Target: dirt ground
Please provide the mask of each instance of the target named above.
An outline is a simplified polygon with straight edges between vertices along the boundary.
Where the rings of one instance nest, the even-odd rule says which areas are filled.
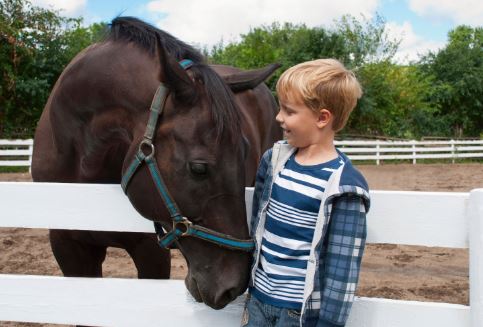
[[[411,300],[469,304],[468,260],[468,250],[388,244],[371,244],[366,246],[357,294],[361,296]],[[374,166],[370,165],[358,166],[367,179],[372,190],[442,191],[467,192],[475,188],[483,188],[483,162],[472,164],[407,164]],[[48,240],[48,234],[46,230],[0,228],[0,273],[47,275],[62,275],[53,257]],[[110,248],[103,268],[105,276],[135,278],[136,272],[134,265],[123,249]],[[187,272],[186,263],[179,251],[172,250],[172,279],[183,279]],[[0,181],[31,181],[31,176],[26,173],[0,174]],[[19,324],[9,325],[0,322],[0,326],[20,326]]]

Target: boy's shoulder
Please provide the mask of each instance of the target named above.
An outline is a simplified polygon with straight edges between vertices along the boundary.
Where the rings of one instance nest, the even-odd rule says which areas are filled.
[[[341,180],[341,185],[351,185],[360,187],[368,191],[369,188],[366,180],[360,171],[351,164],[347,165],[345,165],[342,173]]]
[[[358,194],[361,198],[365,204],[366,212],[368,212],[370,207],[370,201],[369,188],[368,184],[366,180],[362,174],[357,168],[353,166],[350,160],[342,153],[342,157],[346,160],[341,173],[339,182],[339,186],[340,194],[345,194],[349,193],[354,194]]]
[[[360,171],[355,167],[353,165],[349,158],[343,153],[339,152],[345,162],[341,176],[340,185],[347,185],[359,187],[363,189],[368,192],[369,188],[368,184],[366,180]]]

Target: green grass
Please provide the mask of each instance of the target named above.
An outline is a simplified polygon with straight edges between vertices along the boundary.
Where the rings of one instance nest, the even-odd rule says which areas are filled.
[[[22,173],[29,172],[29,167],[10,166],[0,166],[0,173]]]

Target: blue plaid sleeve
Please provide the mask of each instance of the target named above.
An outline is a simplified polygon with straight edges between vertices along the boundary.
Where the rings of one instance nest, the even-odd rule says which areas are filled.
[[[252,204],[252,210],[250,224],[250,232],[254,234],[254,226],[259,209],[260,202],[263,191],[266,176],[269,163],[271,159],[271,154],[272,150],[270,149],[265,152],[260,161],[256,176]]]
[[[358,194],[345,194],[333,201],[331,217],[328,229],[327,247],[323,261],[325,262],[324,269],[321,273],[321,305],[319,315],[319,326],[344,326],[348,317],[354,298],[359,276],[360,269],[367,232],[366,223],[366,208],[363,200]]]

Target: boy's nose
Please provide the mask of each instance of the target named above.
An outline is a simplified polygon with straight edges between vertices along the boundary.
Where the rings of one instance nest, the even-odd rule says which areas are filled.
[[[277,122],[281,124],[283,121],[282,116],[280,111],[279,111],[275,118]]]

